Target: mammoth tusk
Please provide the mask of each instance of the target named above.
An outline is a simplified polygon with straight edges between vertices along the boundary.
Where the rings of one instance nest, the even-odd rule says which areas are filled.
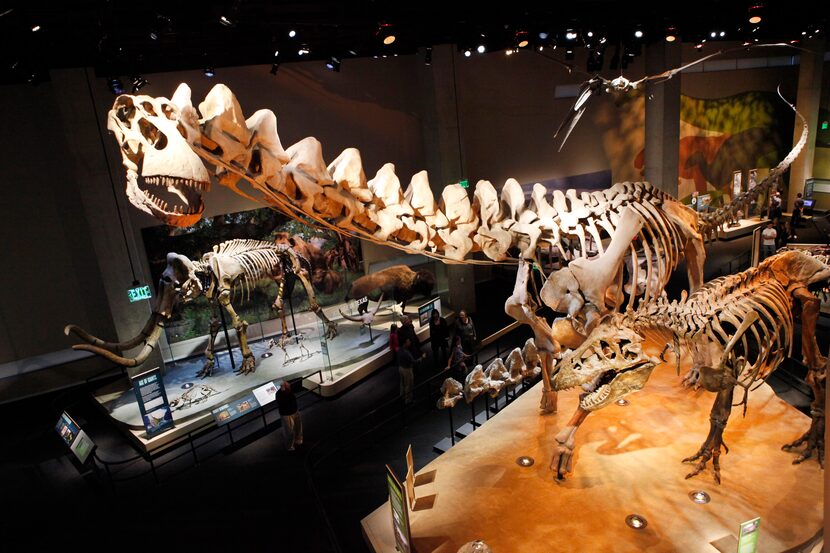
[[[109,350],[90,344],[79,344],[73,345],[73,349],[88,351],[97,354],[117,364],[128,367],[134,367],[143,363],[155,348],[164,327],[160,320],[146,339],[143,348],[138,355],[132,358],[127,358],[120,356]]]
[[[364,322],[362,318],[358,318],[352,317],[343,313],[342,309],[338,309],[342,317],[348,320],[355,322],[363,323]]]
[[[136,336],[129,340],[121,342],[107,342],[90,334],[83,329],[73,324],[66,325],[64,329],[65,335],[74,334],[87,343],[106,350],[116,353],[120,353],[134,348],[145,341],[150,334],[154,326],[157,325],[162,316],[154,312],[140,332]]]

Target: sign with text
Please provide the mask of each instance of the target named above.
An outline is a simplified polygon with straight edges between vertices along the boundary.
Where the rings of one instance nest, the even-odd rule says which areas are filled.
[[[754,189],[757,185],[758,169],[749,169],[748,191]]]
[[[128,296],[131,303],[151,298],[152,296],[151,290],[149,285],[144,286],[132,288],[128,290]]]
[[[733,172],[733,178],[732,193],[734,198],[740,195],[742,191],[742,172],[739,170]]]
[[[261,386],[252,390],[253,394],[260,406],[264,406],[276,400],[277,387],[274,382],[269,382]]]
[[[419,322],[419,326],[422,327],[429,324],[429,322],[433,309],[438,310],[440,315],[441,309],[441,305],[440,298],[435,298],[429,302],[419,307],[418,312]]]
[[[757,551],[759,535],[760,523],[761,519],[759,517],[743,523],[741,522],[738,545],[738,553],[754,553]]]
[[[94,449],[95,445],[87,435],[67,413],[63,412],[56,426],[56,430],[78,460],[84,465]]]
[[[174,424],[160,369],[157,367],[151,370],[138,374],[132,378],[133,388],[148,438],[152,437],[173,428]]]
[[[253,392],[242,397],[225,404],[212,410],[212,414],[218,426],[221,426],[243,416],[261,406]],[[275,388],[274,394],[277,393]]]
[[[386,473],[390,504],[392,513],[392,521],[396,545],[396,549],[402,553],[411,553],[411,539],[406,492],[398,479],[389,465],[386,465]]]

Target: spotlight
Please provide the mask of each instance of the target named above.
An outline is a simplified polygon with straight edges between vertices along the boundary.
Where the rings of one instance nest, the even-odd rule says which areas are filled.
[[[538,51],[541,52],[542,52],[544,48],[545,47],[541,45],[538,47]]]
[[[716,31],[712,31],[710,34],[711,39],[712,38],[716,38],[717,37],[717,33]]]
[[[644,34],[642,30],[638,28],[638,29],[635,30],[634,35],[638,39],[643,37]]]
[[[566,39],[571,40],[575,40],[577,37],[577,33],[572,30],[568,30],[565,35]]]
[[[529,39],[527,31],[517,31],[515,35],[515,40],[516,46],[520,48],[526,48],[529,44]],[[547,37],[546,33],[545,34]]]
[[[132,92],[136,93],[150,82],[145,79],[139,75],[132,77]]]
[[[587,37],[590,38],[594,37],[593,36],[593,32],[592,31],[588,31],[587,33]]]
[[[464,52],[464,56],[468,58],[471,56],[471,51],[470,49],[466,49]]]
[[[549,33],[543,31],[538,33],[538,37],[542,40],[547,40],[549,36]]]
[[[529,467],[533,465],[535,461],[534,458],[526,455],[522,455],[516,459],[516,463],[520,466],[525,467]]]
[[[511,48],[507,49],[506,48],[505,53],[508,57],[509,56],[513,55],[515,52],[515,50]]]
[[[603,37],[600,38],[599,41],[600,44],[605,44],[607,40],[607,38],[603,36]]]
[[[290,29],[288,33],[289,38],[295,38],[297,34],[297,33],[294,29]]]
[[[480,44],[477,48],[477,52],[481,54],[485,53],[486,51],[486,47],[484,44]]]
[[[234,25],[233,21],[224,15],[221,15],[219,19],[220,24],[227,27],[231,27]]]
[[[396,36],[394,30],[394,26],[388,23],[380,23],[376,34],[384,45],[389,45],[393,44],[396,40]]]
[[[330,70],[330,71],[339,72],[341,63],[339,59],[333,56],[326,62],[326,68]]]
[[[432,47],[427,47],[425,51],[424,62],[425,65],[430,66],[432,61]]]
[[[628,526],[639,531],[647,526],[647,520],[640,515],[636,514],[631,514],[626,517],[625,521]]]
[[[204,75],[207,77],[211,78],[215,76],[215,72],[213,68],[209,66],[204,68]]]
[[[570,48],[569,47],[566,51],[565,55],[565,59],[570,61],[574,59],[574,50]]]
[[[157,31],[155,30],[150,30],[149,35],[150,39],[156,41],[154,40],[158,40],[159,37]]]
[[[698,50],[702,49],[704,45],[703,42],[699,42],[695,44],[694,48]]]
[[[720,37],[722,38],[725,37],[725,31],[720,31],[719,36]]]
[[[124,88],[123,84],[119,78],[115,77],[110,77],[108,80],[108,85],[109,89],[112,93],[117,95],[119,94],[123,94],[127,91]]]
[[[274,55],[275,58],[279,56],[279,50],[275,50]]]
[[[42,27],[38,24],[36,24],[32,26],[31,29],[32,32],[36,32],[40,31]]]
[[[270,74],[272,75],[276,75],[279,69],[279,63],[273,63],[270,70]]]
[[[677,33],[676,28],[672,26],[672,27],[667,28],[666,33],[665,40],[668,42],[673,42],[677,40]]]
[[[756,4],[749,7],[748,12],[749,17],[748,20],[751,24],[759,24],[762,20],[762,16],[763,4]]]
[[[310,51],[308,47],[304,45],[298,51],[298,55],[301,56],[307,55],[311,52]]]
[[[700,490],[696,490],[688,493],[688,497],[695,503],[700,504],[704,504],[708,503],[712,500],[710,496],[707,492]]]

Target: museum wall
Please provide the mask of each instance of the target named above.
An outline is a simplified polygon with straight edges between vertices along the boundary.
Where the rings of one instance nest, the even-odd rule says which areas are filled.
[[[822,94],[818,119],[819,123],[819,129],[817,132],[815,155],[813,171],[813,176],[817,178],[830,179],[830,62],[825,62],[823,70]],[[828,122],[828,129],[821,129],[822,122]],[[825,209],[830,209],[830,200],[827,200]]]
[[[88,94],[75,100],[77,106],[94,125],[65,128],[56,87],[61,86],[53,81],[34,86],[0,86],[0,101],[5,107],[4,132],[0,133],[0,178],[4,192],[0,218],[0,232],[5,270],[0,271],[0,286],[4,292],[0,307],[0,363],[65,348],[69,345],[61,330],[69,322],[112,332],[113,324],[101,279],[100,260],[96,258],[82,198],[82,185],[76,175],[76,168],[95,160],[74,158],[71,146],[95,143],[100,148]],[[112,198],[105,177],[100,183]]]

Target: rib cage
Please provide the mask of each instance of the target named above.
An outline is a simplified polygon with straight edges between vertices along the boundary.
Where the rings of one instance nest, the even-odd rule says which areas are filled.
[[[251,290],[259,279],[277,276],[287,267],[291,267],[290,256],[302,259],[287,246],[265,241],[246,239],[234,239],[215,245],[212,254],[206,254],[199,264],[203,266],[211,266],[207,260],[213,256],[220,256],[229,257],[240,263],[243,270],[241,274],[235,275],[232,282],[234,291],[241,290],[242,295],[250,299]]]
[[[637,326],[663,326],[688,343],[693,343],[701,339],[714,339],[725,348],[731,341],[734,345],[720,364],[735,370],[734,377],[747,387],[757,380],[766,378],[791,352],[794,326],[792,313],[793,299],[784,286],[770,275],[765,264],[738,274],[721,277],[711,281],[687,298],[670,302],[663,296],[640,309],[635,315]],[[757,315],[757,319],[741,332],[737,332],[742,324]]]

